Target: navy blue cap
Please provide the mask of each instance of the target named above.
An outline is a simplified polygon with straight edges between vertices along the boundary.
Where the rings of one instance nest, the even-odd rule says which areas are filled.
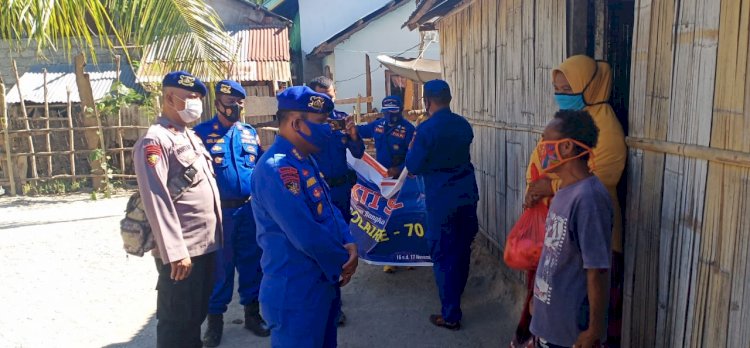
[[[402,112],[403,103],[401,97],[396,95],[392,95],[387,97],[383,99],[382,104],[382,112]]]
[[[451,97],[450,87],[446,81],[437,79],[429,81],[424,84],[424,97]]]
[[[205,97],[208,91],[205,85],[197,78],[191,74],[187,72],[183,71],[174,71],[166,74],[162,82],[162,87],[173,87],[187,90],[198,93]]]
[[[238,82],[231,80],[222,80],[217,83],[215,89],[216,96],[221,95],[226,95],[238,97],[242,98],[246,98],[246,94],[245,90]]]
[[[278,110],[289,110],[314,113],[320,113],[327,114],[334,110],[334,104],[330,97],[324,94],[318,93],[306,86],[294,86],[286,89],[277,95],[278,105]]]

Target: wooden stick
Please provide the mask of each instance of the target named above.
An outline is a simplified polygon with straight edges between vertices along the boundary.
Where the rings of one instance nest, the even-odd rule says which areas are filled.
[[[17,60],[13,59],[13,69],[16,79],[16,84],[18,91],[21,108],[23,116],[25,118],[24,125],[25,123],[25,128],[28,132],[30,129],[30,125],[28,120],[28,116],[22,91],[20,83],[20,78],[18,72],[16,61]],[[27,139],[31,155],[32,177],[37,178],[38,176],[36,164],[36,158],[34,154],[34,147],[32,135],[30,132]]]
[[[69,130],[65,128],[50,128],[48,129],[40,129],[20,130],[16,130],[10,131],[10,134],[25,134],[29,133],[38,134],[45,134],[48,132],[63,132]],[[126,129],[147,129],[150,127],[142,126],[126,126],[109,126],[103,127],[107,130]],[[98,130],[100,128],[92,125],[87,127],[74,127],[71,129],[78,131],[94,130]]]
[[[368,96],[372,96],[372,79],[370,65],[370,58],[368,54],[365,54],[365,62],[366,84],[366,95]],[[366,105],[366,112],[368,113],[372,111],[372,98],[370,98]]]
[[[689,144],[686,144],[657,140],[627,137],[626,142],[629,147],[655,152],[671,154],[685,157],[705,160],[743,167],[750,167],[750,153]]]
[[[44,111],[45,127],[49,129],[50,128],[49,117],[48,88],[47,71],[45,67],[43,70],[43,78],[44,100]],[[50,155],[47,159],[47,163],[48,175],[52,175],[53,168],[52,165],[52,158]],[[50,133],[46,133],[46,148],[48,152],[51,152],[51,144]]]
[[[116,73],[116,80],[118,84],[120,81],[119,77],[120,73],[120,55],[115,55]],[[123,136],[123,128],[117,128],[116,133],[117,131],[118,143],[119,147],[122,148],[124,147]],[[124,154],[121,150],[119,153],[119,158],[121,173],[125,173],[125,163]],[[118,109],[117,122],[118,127],[122,127],[122,113],[121,109]]]
[[[69,87],[67,90],[67,107],[69,139],[69,148],[70,152],[69,157],[71,172],[73,176],[73,182],[75,182],[76,171],[75,158],[75,141],[72,110],[71,95],[71,91]]]
[[[10,196],[16,196],[16,190],[13,169],[13,164],[11,156],[12,152],[11,148],[10,137],[8,133],[10,125],[7,113],[7,108],[5,100],[5,95],[6,91],[3,79],[0,76],[0,106],[2,117],[2,123],[4,135],[5,158],[6,160],[5,167],[6,165],[5,172],[8,177],[10,185]]]

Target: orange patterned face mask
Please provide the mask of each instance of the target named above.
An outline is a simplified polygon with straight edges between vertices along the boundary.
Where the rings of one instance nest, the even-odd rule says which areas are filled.
[[[546,173],[553,169],[573,160],[588,154],[593,158],[593,152],[588,146],[580,142],[570,138],[566,138],[554,141],[543,141],[539,143],[537,150],[543,174]],[[567,158],[563,158],[559,150],[559,145],[565,142],[571,142],[583,149],[584,151],[575,156]]]

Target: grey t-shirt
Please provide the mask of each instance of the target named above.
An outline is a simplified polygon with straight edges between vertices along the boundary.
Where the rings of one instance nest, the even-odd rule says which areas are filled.
[[[572,346],[580,333],[588,327],[587,269],[609,269],[611,260],[611,236],[613,224],[613,211],[611,199],[606,189],[596,176],[592,176],[574,184],[560,189],[552,200],[546,222],[546,232],[543,250],[537,270],[534,289],[534,303],[531,330],[533,334],[553,344],[563,346]]]

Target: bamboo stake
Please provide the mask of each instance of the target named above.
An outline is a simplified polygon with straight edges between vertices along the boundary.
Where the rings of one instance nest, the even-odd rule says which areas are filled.
[[[120,72],[120,56],[116,54],[115,58],[116,70],[116,80],[119,84],[120,80],[119,78]],[[118,144],[120,148],[124,148],[123,135],[123,128],[117,128]],[[119,158],[121,173],[125,173],[125,163],[124,152],[120,151],[119,154]],[[122,127],[122,110],[118,108],[118,118],[117,123],[118,127]]]
[[[15,180],[13,170],[13,164],[11,156],[11,149],[10,136],[8,132],[10,126],[7,114],[7,106],[5,100],[5,86],[2,77],[0,77],[0,106],[2,117],[2,123],[4,135],[5,158],[6,160],[5,166],[6,166],[5,172],[8,177],[10,184],[10,196],[15,196],[16,194]]]
[[[44,109],[45,123],[45,127],[49,129],[50,128],[49,117],[48,88],[47,74],[47,70],[45,67],[43,70],[43,77],[44,99]],[[52,156],[47,156],[47,163],[48,175],[52,176]],[[50,133],[46,133],[46,146],[47,152],[51,152],[51,144]]]
[[[69,139],[69,148],[70,152],[69,157],[71,172],[73,176],[73,182],[75,182],[76,171],[75,160],[75,140],[73,124],[72,106],[71,99],[71,90],[69,87],[67,90],[67,107]]]
[[[15,75],[16,81],[16,85],[18,89],[19,98],[21,106],[22,114],[25,119],[24,123],[26,131],[30,131],[30,125],[28,120],[28,116],[20,83],[20,78],[18,72],[16,60],[14,58],[12,67]],[[38,178],[37,168],[36,163],[36,157],[34,153],[34,149],[33,138],[30,132],[27,139],[31,155],[32,177],[34,178]]]
[[[368,54],[365,54],[365,62],[366,84],[366,95],[368,96],[372,96],[372,79],[370,65],[370,58]],[[370,112],[372,111],[372,100],[371,100],[367,102],[365,112],[369,113]]]

